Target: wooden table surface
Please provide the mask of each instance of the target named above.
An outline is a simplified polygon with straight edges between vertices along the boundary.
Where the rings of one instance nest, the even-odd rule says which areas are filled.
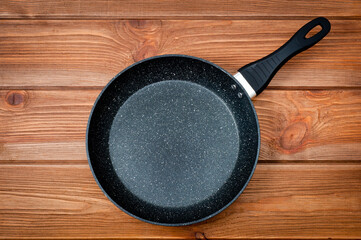
[[[0,238],[179,238],[198,239],[274,238],[295,239],[306,238],[361,239],[361,0],[294,1],[282,0],[171,0],[95,1],[47,0],[28,1],[2,0],[0,7]],[[87,120],[92,106],[99,92],[112,77],[128,65],[150,56],[173,53],[191,55],[207,59],[234,73],[238,68],[271,52],[281,45],[304,24],[319,15],[330,18],[332,29],[328,36],[313,48],[295,57],[281,69],[269,86],[254,102],[260,123],[262,141],[259,163],[251,182],[239,199],[219,215],[199,224],[182,227],[165,227],[148,224],[132,218],[118,209],[104,196],[93,178],[87,163],[85,147],[85,135]]]

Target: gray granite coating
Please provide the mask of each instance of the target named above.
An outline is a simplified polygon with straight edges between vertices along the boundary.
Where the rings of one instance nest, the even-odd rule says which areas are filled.
[[[115,117],[110,131],[109,148],[111,161],[116,172],[124,185],[134,194],[141,199],[152,204],[165,207],[184,207],[198,203],[205,200],[217,191],[231,175],[238,157],[239,145],[238,129],[232,114],[224,102],[216,95],[200,85],[190,82],[173,80],[154,83],[143,88],[131,96],[122,106]]]

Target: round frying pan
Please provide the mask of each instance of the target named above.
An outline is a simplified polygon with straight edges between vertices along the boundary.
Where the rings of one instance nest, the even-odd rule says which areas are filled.
[[[315,44],[328,34],[331,25],[326,18],[317,18],[303,26],[291,39],[276,51],[264,58],[245,66],[234,76],[209,61],[194,57],[182,55],[166,55],[149,58],[136,63],[119,73],[103,90],[96,101],[89,118],[86,139],[87,155],[93,175],[103,192],[116,206],[135,218],[154,224],[173,226],[186,225],[202,221],[216,215],[230,205],[242,192],[250,180],[257,162],[260,146],[260,132],[257,116],[250,98],[261,93],[281,66],[293,56]],[[317,25],[321,26],[322,30],[310,38],[304,36]]]

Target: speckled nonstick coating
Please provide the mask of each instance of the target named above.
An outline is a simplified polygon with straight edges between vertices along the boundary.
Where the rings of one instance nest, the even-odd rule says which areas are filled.
[[[255,110],[250,99],[231,74],[214,64],[199,58],[182,55],[164,55],[146,59],[134,64],[121,72],[106,86],[97,99],[89,118],[86,141],[88,160],[95,179],[107,197],[118,207],[130,215],[144,221],[155,224],[173,226],[193,224],[214,216],[230,205],[241,193],[248,183],[254,171],[258,158],[260,143],[259,126]]]

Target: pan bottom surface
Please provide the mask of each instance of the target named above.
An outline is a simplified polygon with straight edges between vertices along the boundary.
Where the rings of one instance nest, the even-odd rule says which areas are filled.
[[[118,110],[111,127],[109,137],[109,151],[111,162],[116,173],[123,185],[133,194],[144,201],[153,205],[172,208],[185,207],[199,203],[214,195],[227,181],[235,167],[238,158],[240,144],[237,126],[232,113],[224,101],[211,91],[200,85],[185,81],[173,80],[154,83],[141,89],[131,96]]]

